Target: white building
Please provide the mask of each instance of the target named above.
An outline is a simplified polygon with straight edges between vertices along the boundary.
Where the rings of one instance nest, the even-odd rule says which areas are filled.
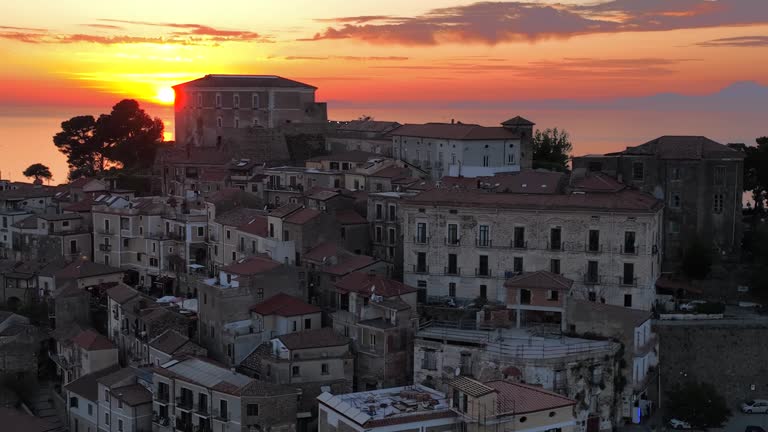
[[[519,116],[501,123],[502,127],[487,127],[474,124],[446,123],[408,124],[399,127],[391,132],[394,158],[407,162],[428,172],[434,180],[447,175],[470,177],[486,176],[504,172],[514,172],[531,167],[532,159],[531,137],[534,124]]]
[[[404,235],[404,283],[421,289],[421,300],[451,298],[468,301],[479,297],[507,303],[505,281],[518,273],[545,270],[574,280],[571,295],[608,304],[650,310],[655,298],[655,283],[660,274],[661,221],[663,204],[652,196],[603,177],[589,177],[566,192],[557,190],[561,181],[556,178],[542,180],[535,170],[513,175],[499,175],[494,178],[504,186],[492,185],[497,191],[443,187],[427,191],[405,201],[401,204]],[[513,193],[500,193],[502,189]]]

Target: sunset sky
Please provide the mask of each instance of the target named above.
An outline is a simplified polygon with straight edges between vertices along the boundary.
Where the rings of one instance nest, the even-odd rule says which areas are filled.
[[[0,151],[14,150],[20,141],[28,140],[35,149],[56,132],[57,122],[76,114],[107,112],[120,98],[139,98],[152,114],[172,122],[172,111],[166,108],[169,86],[209,73],[276,74],[317,85],[319,100],[328,101],[331,118],[346,119],[363,113],[401,122],[442,121],[451,116],[491,124],[517,114],[530,117],[542,127],[562,126],[572,131],[578,153],[602,150],[612,142],[621,148],[634,140],[667,133],[693,133],[700,123],[701,132],[720,140],[752,140],[762,124],[768,124],[768,103],[740,102],[740,97],[767,93],[768,76],[768,0],[681,0],[541,1],[481,3],[440,0],[341,1],[149,1],[27,0],[0,4]],[[0,169],[18,174],[19,166],[37,161],[16,157],[0,163]],[[43,150],[56,175],[63,180],[62,159],[48,149]],[[656,121],[653,112],[669,110],[667,103],[677,106],[675,117]],[[32,118],[46,118],[50,130],[24,125]],[[605,114],[629,110],[643,112],[614,119]],[[728,120],[712,124],[723,112]],[[637,127],[652,128],[640,134]]]

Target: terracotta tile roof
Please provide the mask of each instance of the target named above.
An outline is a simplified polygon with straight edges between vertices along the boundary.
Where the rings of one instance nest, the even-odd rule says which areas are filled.
[[[256,218],[264,215],[264,211],[257,209],[238,207],[219,215],[215,218],[215,222],[227,226],[238,227],[248,223]]]
[[[363,255],[355,255],[332,266],[324,268],[323,272],[339,276],[346,275],[357,270],[360,270],[379,261],[372,257]]]
[[[406,178],[411,176],[411,170],[407,168],[392,165],[383,168],[369,175],[369,177],[373,177],[390,178],[390,179],[397,178]]]
[[[109,339],[92,329],[88,329],[81,332],[71,340],[72,342],[77,345],[88,351],[95,351],[112,349],[116,348]]]
[[[149,346],[166,354],[171,355],[189,341],[189,338],[172,329],[169,329],[150,341]]]
[[[261,380],[253,380],[238,391],[241,396],[264,397],[268,397],[266,398],[294,394],[298,394],[302,393],[300,389],[278,384],[271,383]]]
[[[509,288],[539,289],[558,290],[568,290],[572,286],[573,281],[560,275],[541,270],[542,271],[528,272],[524,273],[512,277],[507,280],[504,285]]]
[[[71,220],[82,219],[82,216],[72,213],[63,213],[59,214],[44,214],[38,215],[39,218],[48,221],[54,221]]]
[[[122,381],[132,377],[136,377],[138,372],[137,370],[131,367],[125,367],[127,368],[122,368],[101,377],[97,379],[97,382],[106,386],[111,387],[116,385]]]
[[[366,422],[364,426],[367,428],[390,426],[401,424],[407,424],[415,422],[421,422],[438,419],[456,417],[457,415],[452,411],[446,410],[444,411],[431,412],[423,414],[410,415],[405,417],[396,417],[370,420]]]
[[[11,225],[16,228],[27,229],[34,229],[38,227],[37,220],[37,215],[31,215],[23,219],[16,221]]]
[[[316,87],[300,82],[273,75],[232,75],[210,74],[195,80],[172,86],[175,88],[226,88],[230,87],[247,88],[251,87],[262,88],[299,88],[316,89]]]
[[[498,414],[521,414],[538,412],[575,405],[576,401],[553,392],[547,391],[539,387],[503,380],[497,380],[483,383],[484,385],[493,389],[498,392],[497,403],[497,410]]]
[[[396,136],[464,140],[495,140],[520,139],[520,134],[503,127],[486,127],[475,124],[449,123],[428,123],[424,124],[406,124],[390,132],[389,135]]]
[[[279,293],[251,307],[250,310],[255,313],[262,315],[277,315],[285,317],[317,313],[322,312],[320,308],[310,304],[296,297],[288,295],[283,293]]]
[[[309,260],[318,262],[322,262],[324,258],[331,258],[337,256],[341,248],[334,242],[328,241],[320,244],[315,247],[307,252],[303,257],[305,260]]]
[[[84,278],[96,276],[120,273],[124,273],[124,271],[118,268],[112,267],[104,264],[96,263],[86,260],[80,259],[74,261],[60,271],[56,273],[55,277],[63,279],[76,278]]]
[[[268,233],[268,225],[266,216],[257,215],[252,219],[246,223],[237,226],[238,230],[245,233],[255,235],[261,237],[267,237]]]
[[[288,216],[283,219],[284,222],[298,225],[302,225],[309,222],[322,214],[322,212],[320,211],[308,208],[304,208],[292,213]]]
[[[208,168],[204,168],[204,170],[199,179],[204,182],[224,182],[229,176],[229,171],[226,169]]]
[[[61,208],[65,211],[76,212],[86,212],[91,210],[93,205],[95,205],[95,201],[92,197],[88,196],[81,200],[67,205]]]
[[[328,189],[318,189],[316,188],[311,190],[309,195],[307,197],[310,199],[320,201],[325,201],[341,194],[338,190]]]
[[[30,415],[24,412],[10,408],[0,407],[0,422],[3,426],[4,430],[11,431],[38,432],[52,432],[60,430],[61,426],[50,422],[48,420]]]
[[[504,126],[532,126],[536,124],[520,116],[516,116],[512,118],[501,123]]]
[[[634,147],[629,147],[624,151],[619,153],[626,155],[653,155],[660,159],[675,160],[694,160],[716,158],[732,158],[741,159],[745,157],[745,154],[703,136],[662,136],[644,144]]]
[[[295,203],[289,203],[270,211],[269,216],[277,217],[281,219],[302,208],[303,206],[299,204]]]
[[[609,176],[602,173],[591,173],[583,178],[576,181],[573,185],[574,189],[589,192],[617,192],[627,187],[626,185]]]
[[[416,292],[416,288],[404,284],[400,282],[377,275],[372,275],[362,272],[353,272],[336,282],[335,286],[339,290],[345,292],[355,292],[365,297],[369,297],[373,293],[385,298],[394,297],[405,294]]]
[[[361,120],[360,120],[353,120],[340,125],[338,129],[342,131],[367,132],[386,132],[396,127],[400,126],[400,123],[392,121]]]
[[[277,268],[281,266],[281,264],[269,258],[258,256],[249,256],[237,262],[224,267],[221,270],[225,272],[241,275],[252,275],[267,272]]]
[[[480,191],[452,190],[443,188],[429,190],[412,197],[403,200],[403,205],[435,205],[459,207],[490,208],[531,209],[553,211],[568,210],[587,210],[607,212],[615,211],[646,212],[655,213],[663,207],[663,203],[651,195],[637,190],[626,189],[613,193],[580,193],[547,195],[494,193]]]
[[[367,220],[357,212],[351,209],[340,209],[335,212],[335,219],[342,225],[349,225],[368,224]]]
[[[352,150],[350,151],[314,157],[309,159],[309,161],[335,161],[344,162],[363,163],[373,159],[384,159],[385,157],[380,154],[367,152],[359,150]]]
[[[111,389],[111,394],[119,400],[130,406],[137,406],[145,404],[149,404],[153,401],[152,393],[140,384],[132,384],[125,386]]]
[[[116,365],[82,376],[64,387],[65,389],[94,402],[98,402],[98,380],[103,377],[113,373],[120,369],[120,365]]]
[[[317,329],[291,333],[278,336],[277,337],[287,348],[291,350],[317,348],[347,345],[350,339],[339,334],[331,327]]]
[[[119,283],[114,287],[106,291],[109,298],[110,298],[119,304],[123,304],[136,297],[140,295],[138,291],[123,283]]]
[[[541,170],[525,170],[515,173],[496,174],[498,175],[472,178],[460,177],[444,177],[440,180],[442,188],[477,189],[491,190],[496,192],[511,193],[542,194],[554,194],[561,193],[565,177],[563,173]]]

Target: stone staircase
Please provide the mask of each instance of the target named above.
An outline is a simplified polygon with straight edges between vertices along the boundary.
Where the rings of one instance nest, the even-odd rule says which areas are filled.
[[[56,395],[52,385],[50,384],[41,383],[36,394],[30,402],[30,408],[37,417],[44,419],[57,426],[50,432],[66,432],[68,429],[64,418],[61,418],[55,403],[55,398],[61,398],[61,396]]]

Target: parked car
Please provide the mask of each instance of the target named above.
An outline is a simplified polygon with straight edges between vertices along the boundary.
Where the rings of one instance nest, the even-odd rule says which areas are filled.
[[[707,303],[703,300],[694,300],[689,302],[681,304],[680,304],[679,308],[681,311],[690,312],[695,312],[697,309],[698,305],[702,305]]]
[[[751,425],[746,427],[745,432],[766,432],[765,429],[759,426],[753,426]]]
[[[749,400],[741,404],[741,408],[742,412],[747,413],[768,413],[768,400],[757,399],[755,400]]]
[[[674,429],[679,430],[687,429],[691,429],[691,425],[689,423],[679,419],[673,418],[669,421],[669,426]]]

